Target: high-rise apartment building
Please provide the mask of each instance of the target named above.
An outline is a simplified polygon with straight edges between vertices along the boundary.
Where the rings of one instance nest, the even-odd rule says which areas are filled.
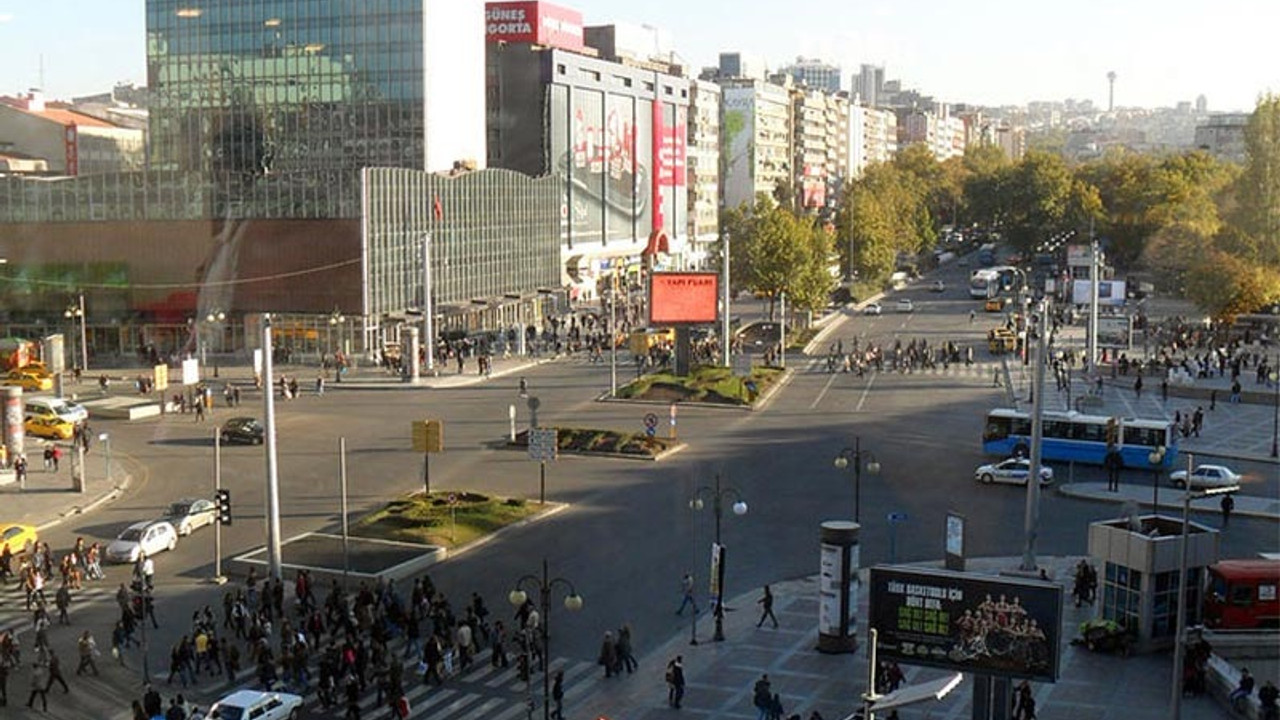
[[[848,132],[849,160],[849,178],[860,178],[868,167],[875,164],[889,161],[897,153],[897,115],[891,111],[872,108],[852,103],[849,108]]]
[[[767,74],[767,68],[764,60],[738,52],[723,52],[719,54],[718,70],[719,76],[723,78],[746,78],[764,80]]]
[[[797,85],[833,94],[842,91],[842,70],[840,66],[827,63],[819,59],[798,57],[795,63],[783,67],[780,72],[789,75]]]
[[[880,107],[883,103],[883,93],[885,81],[885,70],[883,66],[877,66],[869,64],[861,64],[856,90],[862,104],[866,107]]]
[[[704,80],[690,81],[690,100],[688,130],[687,168],[688,188],[688,237],[690,245],[689,261],[693,266],[703,266],[710,254],[708,246],[719,240],[720,167],[721,89],[716,83]]]
[[[753,203],[757,193],[771,194],[780,182],[793,182],[792,127],[792,106],[789,89],[779,85],[750,78],[727,78],[720,81],[723,94],[723,120],[721,132],[724,207],[733,208],[745,203]]]

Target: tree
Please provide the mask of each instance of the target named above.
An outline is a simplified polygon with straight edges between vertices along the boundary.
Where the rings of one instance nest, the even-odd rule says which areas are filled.
[[[917,174],[900,169],[897,164],[882,164],[870,167],[861,179],[848,185],[837,219],[837,235],[842,263],[852,275],[871,281],[885,280],[894,270],[899,253],[915,254],[936,236]]]
[[[769,299],[771,317],[777,300],[784,291],[796,306],[811,311],[824,306],[835,283],[828,270],[832,253],[832,238],[812,218],[797,216],[792,210],[778,205],[770,196],[759,194],[753,207],[743,206],[726,212],[724,225],[731,238],[731,281],[733,289],[750,291]]]
[[[1280,264],[1280,96],[1269,94],[1260,99],[1245,129],[1246,164],[1237,184],[1236,197],[1239,202],[1234,223],[1243,231],[1256,239],[1259,253],[1258,260],[1273,266]]]
[[[1056,234],[1087,227],[1091,218],[1097,218],[1101,212],[1101,202],[1095,187],[1075,177],[1060,157],[1041,152],[1028,152],[1021,162],[1017,165],[1001,188],[1004,204],[1003,228],[1007,238],[1019,251],[1030,252],[1041,242]]]

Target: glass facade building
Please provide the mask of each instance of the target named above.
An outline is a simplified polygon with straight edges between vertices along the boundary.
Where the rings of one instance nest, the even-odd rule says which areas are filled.
[[[424,161],[423,0],[372,0],[357,3],[341,0],[148,0],[146,7],[148,84],[151,91],[150,164],[153,169],[209,172],[231,187],[258,177],[302,171],[354,172],[365,166],[421,167]]]

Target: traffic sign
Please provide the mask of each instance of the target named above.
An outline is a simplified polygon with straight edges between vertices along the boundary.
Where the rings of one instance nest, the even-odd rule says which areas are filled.
[[[888,513],[887,518],[888,522],[893,523],[898,523],[908,521],[908,516],[905,512],[895,511]]]
[[[531,428],[528,432],[528,454],[530,459],[542,461],[556,459],[558,448],[558,431],[554,428]]]

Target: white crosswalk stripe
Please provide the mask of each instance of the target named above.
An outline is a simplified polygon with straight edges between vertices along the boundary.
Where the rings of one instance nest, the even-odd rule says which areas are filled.
[[[953,363],[946,365],[938,363],[931,367],[918,367],[900,371],[894,370],[886,363],[880,375],[909,377],[914,376],[941,376],[981,378],[990,382],[994,373],[1001,371],[1002,362],[998,359],[987,359],[968,364],[962,363]],[[812,358],[800,371],[806,374],[831,374],[825,358]],[[1014,360],[1010,360],[1010,371],[1016,375],[1019,371],[1019,367]],[[849,375],[856,378],[856,372],[844,373],[838,369],[835,374]]]
[[[19,583],[11,579],[7,586],[0,588],[0,632],[12,631],[19,634],[30,629],[32,622],[32,611],[27,608],[25,592]],[[115,590],[109,587],[88,583],[80,590],[73,590],[71,603],[68,612],[73,621],[77,613],[91,604],[106,601],[114,601]],[[56,585],[45,590],[44,595],[52,621],[57,624],[57,611],[54,604]]]

